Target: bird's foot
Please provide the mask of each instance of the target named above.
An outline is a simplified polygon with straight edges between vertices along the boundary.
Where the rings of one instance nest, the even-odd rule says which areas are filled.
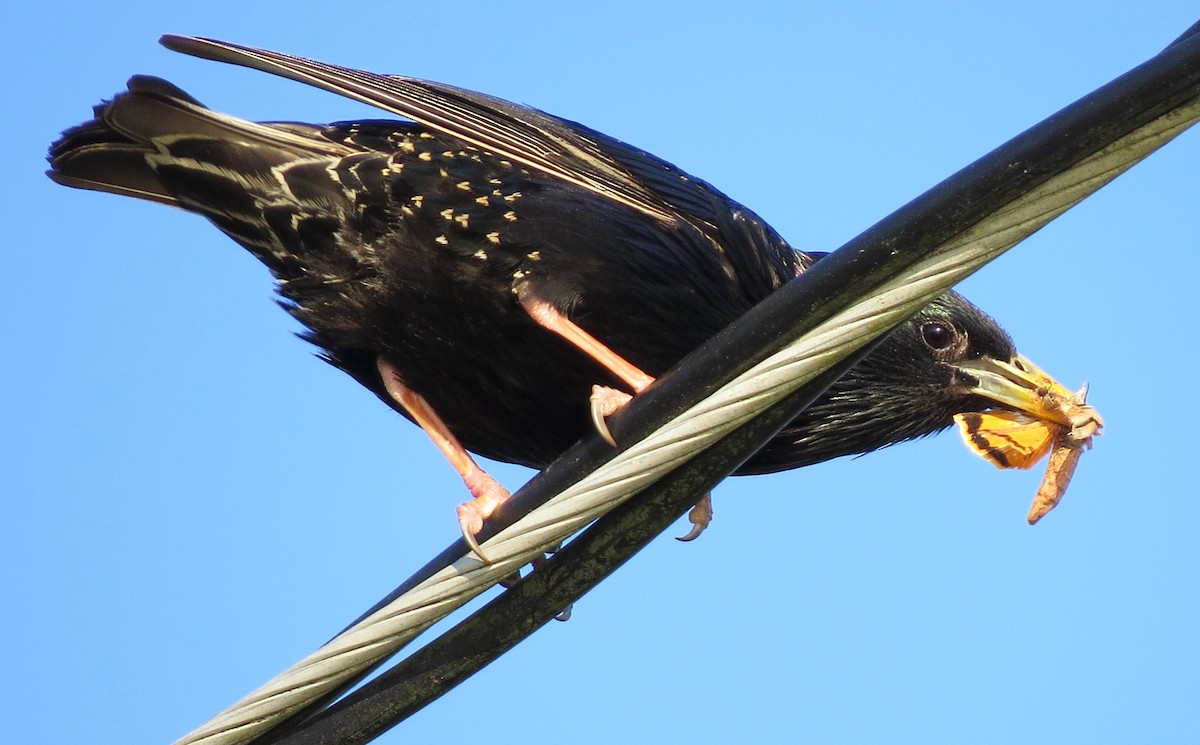
[[[591,418],[594,426],[599,434],[608,444],[616,448],[617,444],[607,425],[606,419],[627,404],[633,397],[629,394],[607,386],[594,385],[589,399]]]
[[[474,499],[457,507],[458,520],[464,539],[472,551],[485,563],[491,562],[481,548],[476,537],[483,527],[484,521],[491,516],[498,507],[510,498],[510,493],[492,477],[480,468],[464,475],[464,480]]]
[[[713,515],[711,493],[706,493],[697,503],[688,514],[688,518],[692,525],[691,531],[687,534],[676,539],[685,543],[698,538],[711,522]]]

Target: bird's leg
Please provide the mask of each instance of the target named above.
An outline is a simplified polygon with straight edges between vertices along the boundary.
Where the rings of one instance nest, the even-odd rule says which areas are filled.
[[[654,378],[626,360],[572,321],[550,303],[540,298],[527,285],[518,289],[517,296],[523,308],[537,324],[559,335],[603,366],[629,386],[636,395],[654,382]],[[626,404],[632,398],[629,394],[604,386],[593,386],[590,402],[592,420],[600,435],[610,444],[615,446],[615,442],[604,419]]]
[[[550,303],[538,297],[526,284],[517,290],[518,299],[524,309],[537,324],[561,336],[599,363],[628,385],[636,395],[656,380],[626,360],[572,321]],[[619,410],[633,397],[629,394],[606,386],[594,385],[590,398],[591,420],[604,441],[615,447],[616,443],[606,423],[607,417]],[[712,518],[711,494],[706,494],[688,514],[693,529],[679,540],[688,541],[694,540],[707,528]]]
[[[404,409],[423,430],[462,478],[474,499],[458,506],[457,513],[463,536],[473,552],[485,563],[490,561],[480,548],[476,536],[483,527],[483,522],[510,496],[509,492],[481,468],[477,464],[426,399],[405,384],[398,370],[380,355],[377,359],[377,366],[385,388],[391,398]]]
[[[654,382],[654,378],[627,361],[568,318],[550,303],[537,297],[535,293],[524,287],[518,293],[518,299],[524,309],[536,323],[566,339],[630,386],[635,392],[639,392]]]

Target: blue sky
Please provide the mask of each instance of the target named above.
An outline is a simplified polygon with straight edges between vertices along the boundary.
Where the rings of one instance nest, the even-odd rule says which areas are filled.
[[[376,115],[361,106],[281,79],[170,53],[155,43],[161,33],[206,35],[383,72],[421,76],[506,97],[585,123],[671,160],[756,210],[797,247],[829,251],[977,156],[1152,55],[1198,18],[1193,3],[1047,3],[1011,2],[996,10],[950,2],[803,8],[798,4],[741,3],[706,11],[691,3],[558,4],[213,3],[200,8],[151,3],[23,5],[0,57],[9,73],[3,149],[7,247],[0,310],[8,326],[0,454],[5,518],[0,523],[5,722],[13,742],[165,743],[177,738],[318,645],[453,540],[461,484],[417,430],[313,355],[272,300],[266,270],[199,218],[151,204],[59,188],[42,176],[45,145],[136,72],[165,76],[215,108],[249,118],[319,121]],[[496,742],[752,742],[1193,743],[1200,737],[1200,551],[1191,420],[1194,394],[1200,133],[1190,132],[966,282],[960,289],[1005,324],[1023,352],[1071,387],[1086,379],[1108,426],[1058,510],[1032,529],[1023,520],[1041,473],[1000,472],[968,453],[955,433],[782,475],[729,480],[715,492],[715,525],[692,545],[663,537],[577,605],[571,622],[552,625],[380,741],[437,742],[483,737]],[[527,470],[494,464],[493,473],[514,488],[530,476]]]

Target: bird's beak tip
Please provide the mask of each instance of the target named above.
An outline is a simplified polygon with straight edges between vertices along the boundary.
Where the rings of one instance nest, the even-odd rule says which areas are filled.
[[[960,364],[959,368],[978,382],[969,388],[972,393],[995,402],[1005,408],[1021,412],[1035,419],[1070,428],[1071,438],[1082,442],[1099,433],[1104,423],[1097,411],[1086,403],[1088,388],[1086,384],[1076,393],[1068,389],[1023,355],[1017,354],[1011,360],[1003,361],[985,357]]]

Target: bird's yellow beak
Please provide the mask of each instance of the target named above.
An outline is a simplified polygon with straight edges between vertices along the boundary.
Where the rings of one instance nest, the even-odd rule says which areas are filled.
[[[1095,434],[1103,427],[1103,422],[1096,411],[1085,403],[1086,388],[1078,393],[1072,392],[1022,355],[1016,355],[1008,362],[985,357],[957,364],[957,368],[975,380],[968,388],[971,392],[1001,404],[1006,408],[1022,412],[1039,421],[1057,424],[1069,429],[1074,439],[1082,440]]]

